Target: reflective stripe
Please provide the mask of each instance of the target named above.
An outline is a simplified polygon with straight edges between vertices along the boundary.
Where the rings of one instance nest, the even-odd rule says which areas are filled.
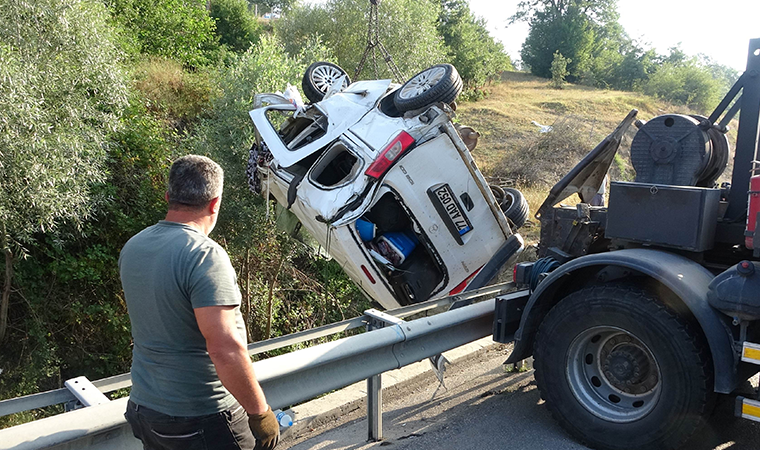
[[[746,399],[742,406],[742,416],[751,416],[745,418],[751,418],[760,419],[760,407],[750,404],[746,403]]]
[[[742,361],[748,362],[756,364],[760,364],[760,345],[754,343],[748,342],[743,342]]]
[[[744,350],[744,358],[760,361],[760,350],[758,350],[753,348],[745,347]]]

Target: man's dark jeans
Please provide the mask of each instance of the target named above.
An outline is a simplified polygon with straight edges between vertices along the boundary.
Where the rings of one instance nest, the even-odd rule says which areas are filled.
[[[141,440],[145,450],[250,450],[254,448],[255,441],[248,424],[247,415],[243,408],[237,404],[229,410],[210,415],[195,417],[178,417],[170,416],[136,404],[129,400],[125,416],[132,428],[135,437]]]

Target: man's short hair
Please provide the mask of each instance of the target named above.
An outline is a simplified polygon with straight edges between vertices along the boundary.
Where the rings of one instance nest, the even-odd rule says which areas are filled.
[[[170,208],[184,207],[199,208],[205,206],[213,199],[221,195],[223,188],[223,170],[219,165],[208,157],[197,155],[188,155],[175,160],[170,169],[167,194]]]

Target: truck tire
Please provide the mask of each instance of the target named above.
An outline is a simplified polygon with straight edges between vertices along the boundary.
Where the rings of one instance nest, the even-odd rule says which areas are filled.
[[[640,288],[619,284],[611,284],[586,288],[568,295],[550,311],[542,322],[535,340],[534,357],[535,377],[542,396],[555,419],[570,433],[589,446],[604,449],[676,449],[703,424],[714,403],[712,361],[702,337],[693,332],[687,322],[661,304],[654,295]]]
[[[404,112],[419,109],[436,102],[452,103],[462,91],[463,82],[455,67],[450,64],[439,64],[430,67],[418,73],[396,90],[393,100],[396,107],[399,111]]]

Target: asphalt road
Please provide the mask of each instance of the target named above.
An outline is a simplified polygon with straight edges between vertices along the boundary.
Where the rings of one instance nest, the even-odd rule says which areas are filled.
[[[494,450],[547,449],[558,450],[585,449],[558,426],[541,400],[531,371],[520,373],[505,373],[502,364],[506,356],[505,346],[498,346],[481,353],[474,358],[449,367],[445,377],[446,388],[441,388],[432,373],[403,388],[384,393],[384,440],[380,442],[367,442],[367,421],[364,409],[346,415],[338,421],[297,436],[285,436],[279,448],[297,450],[360,450],[386,446],[394,449],[435,450],[463,449]],[[728,449],[735,450],[755,450],[760,448],[760,423],[733,418],[730,398],[719,402],[711,422],[683,448],[691,450]]]

